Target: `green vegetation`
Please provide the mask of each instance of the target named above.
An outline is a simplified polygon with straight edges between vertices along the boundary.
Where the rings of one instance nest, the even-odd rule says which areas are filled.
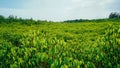
[[[68,23],[63,22],[59,23],[43,21],[35,21],[31,19],[17,19],[13,17],[5,18],[1,16],[0,19],[0,64],[0,68],[120,68],[120,24],[119,19],[115,19],[115,21],[111,20],[104,21],[100,22],[96,21],[92,22],[70,23],[66,22]]]
[[[117,12],[112,12],[109,16],[109,18],[120,18],[120,11],[119,13]]]

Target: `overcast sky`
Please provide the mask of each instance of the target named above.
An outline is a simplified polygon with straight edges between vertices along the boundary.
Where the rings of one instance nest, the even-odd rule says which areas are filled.
[[[13,15],[24,18],[29,18],[33,17],[31,18],[36,19],[49,20],[54,21],[60,21],[74,19],[92,19],[103,18],[107,18],[110,13],[116,11],[120,11],[120,0],[0,0],[0,15],[9,16],[9,15]]]

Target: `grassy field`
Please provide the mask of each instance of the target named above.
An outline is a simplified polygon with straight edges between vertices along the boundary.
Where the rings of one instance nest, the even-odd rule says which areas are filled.
[[[27,24],[16,23],[18,22],[8,24],[6,23],[1,23],[0,26],[0,68],[120,68],[120,22],[114,22],[110,21],[106,22],[107,21],[103,22],[91,22],[71,23],[49,23],[31,24],[27,25]]]

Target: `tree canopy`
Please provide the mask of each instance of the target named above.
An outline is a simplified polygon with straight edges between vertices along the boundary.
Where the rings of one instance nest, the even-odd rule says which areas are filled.
[[[120,13],[116,12],[112,12],[111,14],[110,12],[109,18],[120,18]]]

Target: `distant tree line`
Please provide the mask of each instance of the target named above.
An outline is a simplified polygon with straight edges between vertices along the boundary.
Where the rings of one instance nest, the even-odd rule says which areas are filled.
[[[20,17],[19,19],[17,16],[15,16],[11,15],[7,17],[5,17],[2,15],[0,15],[0,23],[7,23],[7,24],[11,23],[15,23],[28,24],[28,25],[33,24],[37,24],[49,22],[50,21],[44,20],[35,20],[31,18],[29,19],[24,19]]]
[[[76,19],[74,20],[67,20],[63,22],[82,22],[91,21],[87,19]]]
[[[120,13],[118,12],[112,12],[110,13],[108,18],[100,19],[91,19],[93,20],[85,19],[81,19],[69,20],[63,21],[66,22],[70,22],[68,23],[77,22],[96,22],[107,21],[120,21],[120,20],[118,20],[118,17],[120,19]],[[116,19],[117,19],[117,20],[116,20]]]
[[[33,18],[27,19],[19,18],[16,16],[11,15],[7,17],[5,17],[1,15],[0,16],[0,23],[13,23],[18,22],[22,24],[29,24],[27,25],[35,24],[48,23],[54,22],[53,21],[41,20],[37,20],[31,19]],[[112,12],[110,13],[108,18],[100,19],[91,19],[93,20],[86,19],[82,19],[68,20],[62,22],[65,22],[69,23],[80,22],[96,22],[109,21],[120,21],[120,13],[118,12]]]

